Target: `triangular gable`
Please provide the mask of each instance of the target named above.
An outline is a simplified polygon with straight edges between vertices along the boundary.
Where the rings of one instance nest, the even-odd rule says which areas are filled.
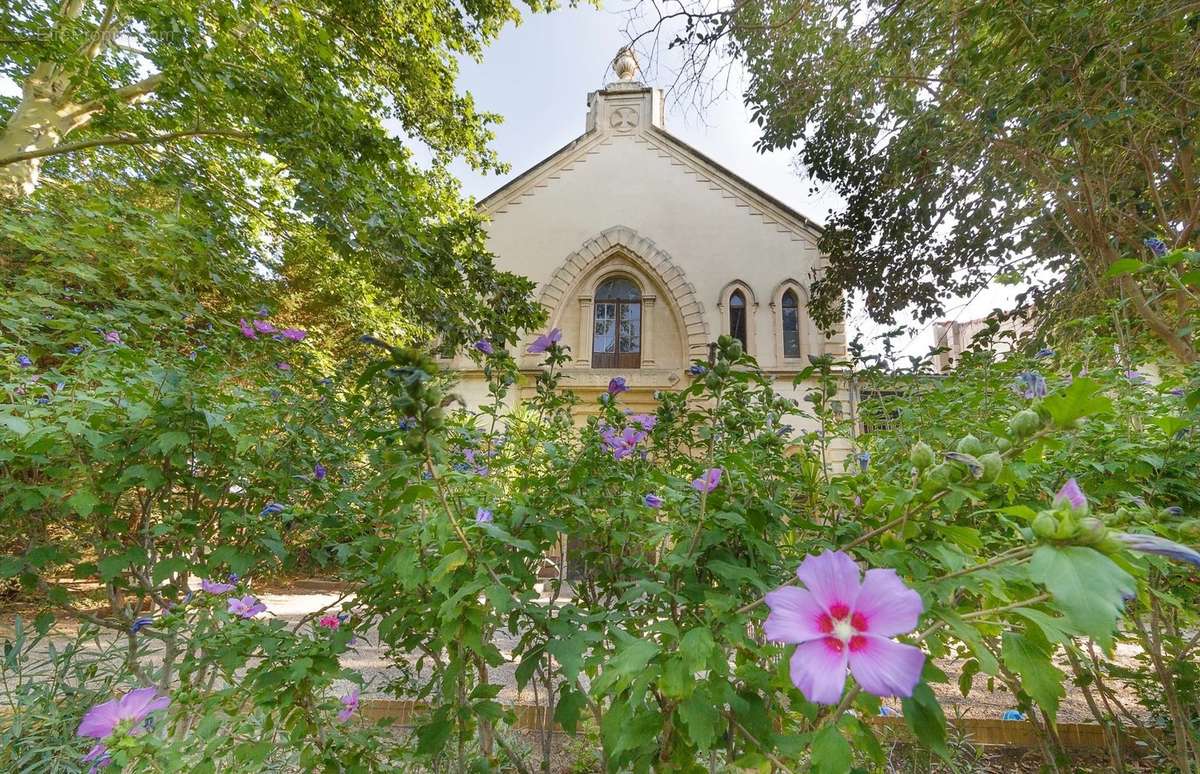
[[[758,212],[766,222],[779,224],[794,232],[817,240],[824,229],[814,221],[738,175],[666,130],[655,126],[635,135],[636,140],[643,141],[686,165],[702,180],[710,182]],[[489,214],[498,214],[536,187],[544,187],[546,180],[555,178],[583,160],[612,136],[593,130],[579,136],[477,202],[477,209]]]

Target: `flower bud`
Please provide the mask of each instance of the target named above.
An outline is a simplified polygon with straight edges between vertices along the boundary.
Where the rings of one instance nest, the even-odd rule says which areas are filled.
[[[1041,427],[1042,423],[1041,419],[1035,411],[1029,409],[1025,409],[1013,416],[1009,423],[1009,429],[1012,434],[1019,438],[1027,437],[1035,433]]]
[[[978,438],[973,435],[968,434],[960,439],[956,445],[956,451],[962,454],[978,457],[984,454],[986,450],[983,444]]]
[[[910,462],[915,469],[920,470],[924,470],[932,465],[935,460],[934,452],[930,445],[922,441],[918,441],[910,448]]]
[[[1001,438],[996,439],[996,444],[997,450],[1001,453],[1007,452],[1011,447],[1011,442],[1006,438],[1001,437]]]
[[[946,463],[940,463],[928,469],[925,475],[927,481],[939,488],[947,485],[950,481],[953,470],[952,466]]]
[[[1032,523],[1032,530],[1039,538],[1048,539],[1054,538],[1059,528],[1059,524],[1058,520],[1053,513],[1046,511],[1041,511],[1037,515]]]
[[[1077,541],[1083,545],[1096,545],[1103,541],[1107,534],[1107,528],[1103,521],[1094,517],[1087,517],[1079,521],[1079,527],[1077,535]]]
[[[990,483],[995,481],[1003,469],[1003,460],[999,452],[990,452],[979,457],[979,461],[982,467],[982,474],[979,478],[986,483]]]

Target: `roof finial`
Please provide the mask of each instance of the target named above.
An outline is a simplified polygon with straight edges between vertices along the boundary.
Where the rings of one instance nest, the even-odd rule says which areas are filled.
[[[636,56],[632,48],[627,46],[621,48],[614,59],[612,64],[613,70],[617,77],[621,81],[632,81],[634,78],[639,68]]]

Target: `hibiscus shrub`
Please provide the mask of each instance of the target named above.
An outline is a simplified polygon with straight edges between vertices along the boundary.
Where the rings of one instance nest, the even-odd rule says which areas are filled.
[[[453,387],[426,354],[368,338],[374,359],[355,383],[336,375],[326,384],[293,348],[229,314],[219,356],[246,366],[193,374],[184,347],[133,351],[131,334],[94,348],[119,364],[84,381],[75,400],[28,402],[29,376],[59,368],[59,354],[11,361],[1,434],[18,451],[5,458],[7,519],[34,519],[38,527],[4,559],[5,573],[46,610],[83,620],[88,636],[120,647],[125,658],[60,685],[87,709],[11,738],[25,760],[58,760],[69,736],[85,766],[129,766],[139,770],[392,769],[407,762],[438,768],[531,767],[512,731],[510,679],[568,733],[596,733],[600,764],[607,770],[730,765],[845,771],[886,761],[871,719],[887,704],[934,753],[950,758],[944,714],[931,687],[949,679],[940,665],[957,658],[963,693],[1002,686],[1042,733],[1047,757],[1059,756],[1052,727],[1068,676],[1059,666],[1064,657],[1108,728],[1135,733],[1103,687],[1126,677],[1167,708],[1145,724],[1169,728],[1146,743],[1182,770],[1195,763],[1192,673],[1195,594],[1187,580],[1200,556],[1187,547],[1197,481],[1189,402],[1115,369],[1054,376],[1050,361],[990,363],[948,379],[894,376],[864,410],[889,421],[858,437],[844,467],[832,462],[833,434],[855,430],[835,404],[846,367],[821,358],[800,377],[802,402],[782,399],[737,342],[723,337],[711,363],[693,363],[684,388],[662,395],[655,415],[626,412],[620,377],[595,404],[583,405],[563,386],[568,350],[552,332],[533,346],[546,357],[529,399],[513,412],[504,407],[522,377],[500,341],[475,346],[494,403],[473,412],[454,410]],[[261,603],[258,580],[300,562],[350,583],[354,595],[287,627]],[[412,731],[393,734],[352,721],[365,691],[419,702]],[[379,645],[392,667],[383,685],[342,664],[364,640]],[[1120,677],[1106,654],[1125,639],[1141,643],[1149,661],[1136,675]],[[54,690],[17,695],[8,729],[31,728]],[[821,430],[797,433],[786,424],[805,404]],[[41,650],[10,648],[9,671]],[[263,369],[289,351],[290,371]],[[549,734],[535,756],[550,764]]]

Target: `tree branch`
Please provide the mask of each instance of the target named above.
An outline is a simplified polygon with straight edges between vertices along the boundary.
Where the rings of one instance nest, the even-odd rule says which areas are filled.
[[[101,97],[90,100],[80,106],[77,110],[66,118],[72,122],[81,122],[94,113],[104,109],[106,103],[112,100],[131,104],[151,94],[157,89],[164,77],[162,73],[155,73],[141,80],[123,87],[118,88]]]
[[[222,137],[234,139],[252,139],[257,136],[252,133],[230,130],[212,130],[197,129],[169,133],[147,137],[127,136],[109,136],[48,148],[27,151],[4,158],[0,158],[0,167],[34,159],[69,153],[90,148],[104,146],[158,144],[189,137]]]

